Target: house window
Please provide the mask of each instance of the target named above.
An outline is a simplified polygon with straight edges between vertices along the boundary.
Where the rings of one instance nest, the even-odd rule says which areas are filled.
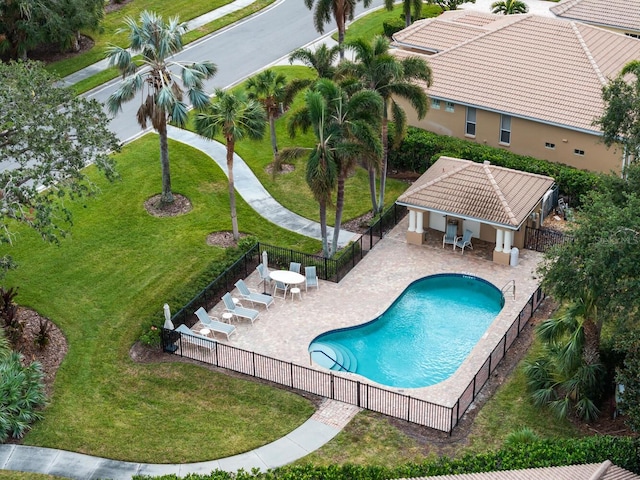
[[[574,153],[575,155],[584,156],[585,153],[584,150],[578,149],[574,149]]]
[[[545,148],[550,149],[555,149],[555,144],[553,143],[546,142],[545,144]]]
[[[640,34],[626,33],[624,34],[627,36],[633,38],[640,39]]]
[[[472,107],[466,107],[466,127],[465,131],[466,135],[471,136],[475,136],[476,132],[476,109]]]
[[[445,106],[445,110],[448,112],[454,112],[454,103],[452,102],[446,102]]]
[[[511,127],[511,116],[507,115],[501,115],[500,136],[500,144],[510,145]]]
[[[434,109],[440,109],[440,100],[438,99],[431,99],[431,108]]]

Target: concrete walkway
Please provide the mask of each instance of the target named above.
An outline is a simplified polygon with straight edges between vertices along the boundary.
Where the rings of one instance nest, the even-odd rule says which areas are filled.
[[[332,439],[361,410],[357,407],[332,400],[325,399],[313,416],[299,427],[280,439],[249,452],[217,460],[187,464],[150,464],[118,461],[55,449],[15,445],[0,445],[0,469],[47,474],[79,480],[108,479],[117,480],[129,480],[135,475],[144,475],[157,476],[174,474],[181,477],[191,474],[208,474],[216,469],[234,473],[241,469],[249,471],[256,467],[263,471],[288,464],[314,451]]]
[[[234,175],[234,184],[237,192],[254,210],[266,219],[278,226],[312,238],[321,239],[320,230],[320,224],[296,214],[285,208],[274,199],[264,187],[241,157],[235,154],[233,171]],[[226,146],[216,141],[210,140],[186,130],[168,126],[168,133],[169,138],[186,144],[201,151],[211,157],[228,176],[226,161]],[[338,241],[339,247],[343,247],[356,237],[356,234],[341,229]],[[328,226],[328,238],[330,242],[333,237],[333,229]]]

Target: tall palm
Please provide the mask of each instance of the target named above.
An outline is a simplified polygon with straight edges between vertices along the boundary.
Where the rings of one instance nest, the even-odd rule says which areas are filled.
[[[408,27],[412,24],[412,14],[413,12],[413,18],[419,19],[422,11],[422,0],[403,0],[403,13],[405,17],[405,26]],[[395,4],[394,0],[385,0],[385,8],[390,11],[394,9]]]
[[[428,98],[424,88],[430,86],[432,76],[430,66],[423,60],[416,57],[408,57],[404,59],[398,59],[389,52],[389,39],[380,35],[375,37],[369,42],[360,38],[345,45],[355,53],[355,62],[342,62],[338,76],[350,76],[361,82],[362,86],[378,92],[383,100],[382,118],[380,133],[383,148],[382,163],[380,177],[380,187],[377,205],[375,201],[375,170],[373,165],[369,165],[370,187],[372,194],[372,205],[374,212],[383,210],[388,158],[388,124],[390,119],[395,122],[395,142],[399,143],[404,136],[406,129],[406,114],[395,99],[403,99],[409,102],[421,120],[426,115],[428,108]]]
[[[213,140],[220,133],[224,138],[226,146],[226,156],[228,175],[228,183],[233,236],[236,242],[239,238],[239,232],[236,208],[233,169],[233,160],[236,142],[240,141],[246,138],[255,139],[261,139],[264,135],[267,123],[265,110],[260,103],[247,97],[243,92],[234,92],[217,89],[215,93],[215,99],[197,114],[195,120],[196,133]]]
[[[328,167],[323,167],[325,172],[330,168],[336,170],[335,183],[337,188],[336,201],[336,212],[333,237],[331,247],[327,252],[323,242],[326,256],[332,256],[336,251],[344,206],[345,184],[348,174],[352,171],[360,157],[370,155],[381,155],[382,149],[377,129],[382,107],[382,100],[378,94],[370,90],[359,91],[350,96],[338,85],[329,79],[320,79],[306,98],[305,106],[290,117],[289,128],[290,134],[294,136],[297,129],[306,130],[312,127],[318,139],[318,145],[322,144],[323,157],[325,164],[332,164]],[[314,190],[314,196],[325,199],[328,183],[324,182],[319,196]],[[307,178],[312,190],[316,188]],[[310,175],[308,163],[307,175]]]
[[[203,81],[215,75],[217,68],[213,63],[208,61],[195,63],[188,65],[181,62],[171,61],[171,57],[183,49],[182,35],[186,30],[186,23],[180,23],[177,17],[172,18],[167,22],[153,12],[144,11],[140,14],[139,23],[128,16],[125,20],[126,27],[119,31],[129,31],[130,48],[126,49],[118,46],[110,46],[107,52],[110,65],[116,65],[123,75],[123,80],[119,88],[108,98],[107,105],[110,112],[114,115],[121,110],[124,103],[133,99],[140,90],[143,95],[143,99],[137,111],[137,120],[142,128],[146,128],[148,119],[159,135],[162,176],[162,188],[161,203],[168,204],[173,202],[171,183],[167,133],[167,123],[170,121],[179,126],[183,126],[188,118],[188,105],[182,100],[185,90],[191,104],[197,108],[203,107],[210,101],[203,89]],[[139,68],[133,58],[134,54],[140,54],[143,68]],[[180,77],[174,72],[180,71]]]
[[[327,208],[331,202],[331,197],[336,185],[337,172],[336,149],[332,146],[333,137],[331,125],[325,120],[329,117],[327,101],[320,93],[314,90],[308,90],[305,95],[305,106],[292,114],[289,120],[288,127],[290,136],[295,138],[296,130],[300,129],[305,132],[312,128],[316,138],[316,143],[312,148],[294,147],[286,148],[281,151],[281,158],[286,159],[308,156],[306,170],[306,181],[314,197],[319,205],[319,216],[321,231],[322,248],[324,257],[330,257],[327,229]]]
[[[320,34],[324,33],[324,25],[331,22],[332,16],[336,23],[338,32],[338,42],[340,59],[344,59],[344,51],[343,47],[347,20],[353,20],[354,16],[355,6],[358,0],[318,0],[315,2],[314,19],[314,24],[316,29]],[[314,0],[304,0],[306,6],[311,10],[314,6]],[[368,7],[372,0],[362,0],[364,7]]]
[[[249,98],[259,101],[263,106],[267,114],[269,123],[271,141],[274,159],[274,171],[279,168],[275,120],[282,112],[290,106],[298,92],[310,84],[311,80],[295,79],[288,82],[285,75],[277,73],[270,69],[264,71],[248,79],[246,86]]]
[[[491,12],[495,14],[502,14],[506,15],[515,14],[522,14],[527,13],[529,9],[526,3],[520,0],[500,0],[491,4]]]
[[[585,291],[582,297],[570,304],[562,315],[542,322],[537,329],[537,334],[543,345],[542,355],[534,361],[526,365],[525,371],[534,401],[537,405],[548,405],[557,416],[566,417],[572,407],[578,416],[588,421],[595,419],[599,413],[596,403],[602,392],[603,377],[605,370],[600,361],[599,347],[602,323],[598,318],[595,298],[590,293]]]
[[[340,47],[336,45],[329,47],[323,43],[317,49],[301,48],[297,49],[292,52],[289,57],[290,64],[296,61],[300,61],[305,65],[316,70],[319,78],[333,78],[335,71],[335,63],[340,51]]]

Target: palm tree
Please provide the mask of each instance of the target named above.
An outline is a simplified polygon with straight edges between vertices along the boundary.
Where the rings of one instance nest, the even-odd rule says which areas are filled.
[[[314,24],[316,29],[320,34],[324,33],[324,25],[330,22],[332,17],[336,21],[338,33],[338,43],[340,57],[341,61],[344,57],[344,51],[343,47],[346,25],[346,20],[353,20],[355,7],[357,0],[317,0],[314,13]],[[314,5],[314,0],[304,0],[306,6],[311,10]],[[372,0],[362,0],[364,7],[368,7]]]
[[[310,90],[305,93],[305,107],[293,113],[289,121],[288,127],[290,136],[295,138],[296,130],[300,129],[305,132],[312,128],[316,137],[316,143],[313,148],[292,147],[281,150],[281,159],[298,158],[308,154],[306,173],[306,181],[314,197],[319,205],[319,216],[321,231],[322,248],[324,257],[330,257],[329,253],[327,229],[327,208],[331,201],[332,192],[335,188],[337,175],[336,149],[331,145],[332,134],[326,120],[328,116],[328,106],[325,98],[318,91]]]
[[[289,107],[298,92],[310,84],[311,80],[294,79],[288,83],[285,75],[276,73],[274,70],[268,69],[248,79],[246,86],[249,98],[259,101],[263,106],[267,114],[269,123],[271,141],[274,159],[274,171],[279,170],[278,151],[275,123],[276,117]]]
[[[116,115],[122,108],[123,103],[131,100],[139,91],[143,91],[143,100],[137,112],[137,120],[142,128],[146,128],[148,119],[159,135],[162,176],[162,187],[161,204],[173,203],[167,136],[167,121],[182,127],[188,119],[187,104],[182,100],[185,90],[192,105],[197,108],[203,107],[210,101],[203,89],[203,81],[215,75],[217,69],[215,65],[208,61],[187,65],[180,62],[170,61],[170,57],[183,49],[182,35],[186,30],[186,23],[179,23],[177,16],[166,22],[154,12],[143,11],[140,15],[139,24],[129,16],[125,20],[126,27],[119,31],[129,31],[130,48],[126,49],[118,46],[110,46],[108,50],[109,66],[116,65],[123,75],[123,81],[119,88],[108,98],[107,105],[110,112]],[[132,55],[140,53],[143,69],[138,67]],[[173,70],[181,72],[180,78]]]
[[[523,14],[528,12],[528,7],[526,3],[520,0],[500,0],[491,4],[491,12],[495,14],[502,14],[506,15],[515,14]]]
[[[326,210],[327,188],[331,184],[325,180],[328,170],[335,170],[335,183],[337,187],[334,232],[331,248],[327,251],[323,235],[323,248],[326,256],[332,256],[336,252],[344,204],[345,183],[348,175],[353,169],[361,156],[380,155],[382,151],[380,140],[376,130],[382,107],[382,100],[376,92],[369,90],[361,90],[348,97],[346,91],[329,79],[319,79],[313,90],[306,98],[305,107],[293,114],[289,122],[289,132],[294,137],[297,129],[304,131],[311,127],[319,140],[314,151],[317,157],[310,173],[308,164],[307,180],[316,198],[321,198],[325,203],[321,205],[321,225],[323,213],[322,209]],[[315,181],[318,174],[315,170],[321,160],[320,189],[316,192],[318,186],[309,181],[309,176]]]
[[[525,366],[525,372],[535,405],[548,405],[559,418],[567,417],[572,407],[578,416],[588,421],[595,419],[599,413],[596,403],[601,394],[605,369],[600,360],[599,348],[602,323],[598,318],[594,296],[585,290],[582,297],[570,304],[562,315],[542,322],[537,329],[538,338],[542,341],[543,351],[541,356]]]
[[[290,54],[289,59],[290,65],[296,61],[300,61],[305,65],[316,70],[319,78],[333,78],[335,71],[335,62],[340,52],[340,47],[336,45],[329,47],[324,43],[314,50],[306,48],[301,48],[297,49]]]
[[[264,136],[267,122],[265,112],[261,104],[254,100],[248,99],[243,92],[234,92],[217,89],[215,93],[215,99],[197,114],[195,120],[195,128],[197,133],[209,139],[214,139],[216,135],[221,134],[224,138],[226,146],[226,155],[228,174],[228,183],[233,234],[235,240],[239,240],[239,232],[236,209],[233,168],[233,159],[235,148],[235,143],[245,138],[260,139]]]
[[[414,19],[419,19],[422,11],[422,0],[403,0],[403,13],[405,17],[405,26],[408,27],[412,24],[412,11]],[[385,8],[390,11],[394,9],[395,4],[394,0],[385,0]]]
[[[399,143],[403,138],[406,127],[406,114],[396,100],[400,98],[409,102],[416,111],[419,119],[424,117],[428,109],[428,100],[424,87],[429,87],[431,83],[431,69],[425,61],[416,57],[408,57],[404,59],[398,59],[389,52],[389,41],[385,36],[377,35],[370,42],[360,39],[348,43],[346,47],[355,52],[355,62],[342,62],[338,75],[344,77],[350,76],[358,80],[364,88],[372,89],[379,93],[383,100],[382,120],[380,133],[383,149],[379,194],[377,205],[375,201],[375,169],[373,165],[369,165],[370,186],[372,197],[372,205],[374,212],[381,211],[384,205],[388,157],[388,123],[391,118],[395,123],[395,142]]]

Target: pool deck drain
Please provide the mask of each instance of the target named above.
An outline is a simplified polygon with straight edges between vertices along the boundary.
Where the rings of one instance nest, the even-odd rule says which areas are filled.
[[[543,254],[521,249],[518,265],[514,267],[499,265],[487,260],[489,249],[485,244],[472,254],[455,252],[449,246],[443,249],[441,236],[433,235],[427,244],[421,246],[406,244],[405,239],[408,219],[404,218],[339,284],[321,281],[319,289],[302,290],[302,300],[275,298],[276,304],[267,310],[257,305],[260,315],[254,324],[241,320],[235,322],[239,334],[220,341],[247,350],[320,370],[326,371],[310,361],[308,346],[315,337],[327,331],[361,324],[370,321],[386,310],[413,280],[439,273],[457,273],[473,275],[485,279],[500,289],[511,280],[515,280],[517,289],[516,299],[506,296],[505,306],[459,369],[448,379],[436,385],[422,388],[388,389],[446,406],[453,406],[529,299],[537,289],[540,281],[535,273]],[[367,383],[373,383],[356,374],[334,372],[341,375]],[[253,273],[246,281],[252,287],[256,288],[259,281],[257,273]],[[212,314],[221,318],[224,308],[221,303],[212,310]]]

